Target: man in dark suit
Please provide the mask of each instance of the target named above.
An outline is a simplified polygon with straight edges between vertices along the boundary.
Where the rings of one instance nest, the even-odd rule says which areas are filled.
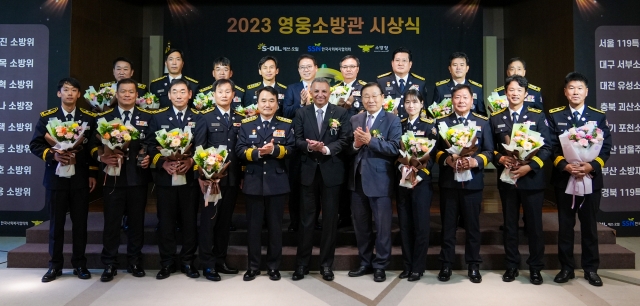
[[[266,86],[270,86],[278,91],[278,100],[279,106],[277,115],[282,115],[284,98],[287,88],[288,87],[280,83],[276,82],[276,77],[279,72],[278,63],[277,59],[272,56],[266,56],[261,58],[258,65],[259,70],[258,71],[263,81],[247,85],[245,93],[245,98],[243,101],[243,106],[256,105],[257,103],[257,91]]]
[[[73,273],[81,279],[88,279],[92,277],[86,266],[85,250],[87,242],[87,223],[89,200],[89,194],[96,186],[97,164],[90,159],[87,143],[95,126],[95,118],[96,114],[77,107],[77,101],[82,95],[80,91],[80,83],[74,78],[65,78],[60,80],[57,87],[58,91],[57,95],[61,101],[61,106],[42,112],[29,147],[32,153],[46,163],[43,184],[46,189],[45,205],[49,210],[50,223],[49,232],[49,269],[42,278],[42,282],[49,282],[55,280],[57,276],[61,276],[64,262],[63,254],[64,238],[64,230],[67,212],[70,213],[72,224],[72,235],[73,245],[71,262],[74,268]],[[88,123],[84,134],[85,140],[81,147],[79,152],[75,153],[75,174],[69,177],[58,176],[55,171],[59,165],[68,165],[72,161],[70,155],[54,151],[45,138],[48,133],[46,126],[51,119],[58,119],[63,122],[68,121],[75,121],[80,125]]]
[[[427,90],[425,84],[425,78],[414,73],[409,73],[412,66],[412,54],[410,50],[404,47],[400,47],[393,51],[391,63],[392,71],[382,74],[377,77],[377,83],[383,88],[382,92],[385,98],[389,96],[394,99],[400,99],[397,109],[397,114],[400,119],[403,119],[409,117],[404,109],[404,96],[408,90],[413,89],[420,91],[423,96],[427,97]]]
[[[458,215],[462,217],[466,233],[465,254],[465,260],[468,265],[468,275],[472,283],[480,283],[482,279],[479,270],[479,265],[482,261],[480,255],[480,236],[479,217],[482,200],[484,169],[492,160],[494,147],[488,118],[470,111],[473,102],[471,86],[464,84],[458,84],[452,90],[452,100],[454,111],[448,116],[437,121],[438,125],[442,122],[449,127],[461,124],[468,126],[475,125],[478,149],[470,156],[461,156],[447,152],[445,142],[440,136],[438,149],[435,162],[440,165],[440,172],[439,185],[441,192],[442,233],[443,241],[439,259],[443,263],[438,276],[439,281],[449,281],[451,274],[451,268],[455,259],[456,233],[458,225]],[[472,178],[468,181],[460,182],[455,180],[455,171],[471,171]]]
[[[157,213],[159,222],[158,228],[159,239],[158,243],[161,261],[161,268],[156,277],[158,279],[165,279],[172,273],[176,272],[174,257],[176,257],[176,215],[182,219],[182,231],[183,237],[180,255],[181,271],[191,278],[199,278],[199,273],[193,263],[197,246],[197,202],[195,198],[198,191],[194,181],[193,162],[191,158],[178,161],[170,161],[163,157],[158,148],[160,144],[153,135],[149,143],[149,155],[153,156],[152,163],[156,166],[157,176],[155,181],[157,193]],[[150,132],[155,132],[163,129],[168,131],[178,128],[182,130],[187,126],[194,130],[199,119],[195,111],[187,107],[192,93],[185,80],[175,79],[169,89],[169,96],[173,106],[160,109],[151,119]],[[186,178],[186,184],[173,186],[172,174],[183,174]],[[194,133],[191,144],[204,143],[203,134]],[[193,152],[195,148],[191,147],[188,152]]]
[[[558,209],[558,220],[559,224],[558,239],[558,254],[562,269],[555,277],[554,282],[563,283],[575,277],[574,270],[576,266],[573,254],[574,248],[574,237],[575,215],[577,214],[581,222],[581,235],[582,257],[581,264],[584,271],[584,276],[592,286],[602,286],[602,281],[597,272],[599,265],[599,257],[597,223],[596,215],[598,211],[603,187],[603,174],[602,170],[610,155],[612,143],[611,134],[605,113],[594,107],[585,105],[585,99],[588,94],[588,82],[585,76],[574,71],[566,76],[564,91],[570,105],[551,109],[548,116],[549,126],[554,138],[553,156],[554,164],[551,183],[554,187]],[[573,126],[580,127],[593,121],[598,128],[602,130],[604,139],[598,156],[591,162],[570,163],[566,160],[559,142],[558,137]],[[592,176],[592,193],[574,197],[565,192],[570,177],[582,178],[588,175]]]
[[[544,111],[542,97],[541,92],[541,88],[530,83],[529,83],[527,87],[527,95],[524,99],[525,105],[526,108],[531,107]],[[512,58],[506,63],[507,69],[506,73],[508,78],[514,75],[519,75],[524,77],[526,74],[526,65],[525,61],[518,57],[514,57],[516,58]],[[500,95],[505,95],[505,87],[501,86],[493,91],[496,92]]]
[[[173,80],[178,79],[183,79],[187,81],[188,86],[192,93],[197,93],[199,88],[198,81],[187,76],[183,75],[182,71],[184,66],[184,56],[181,50],[175,49],[170,49],[165,56],[165,66],[168,70],[168,74],[151,81],[149,88],[149,91],[157,96],[160,101],[160,108],[170,107],[172,103],[168,95]],[[190,106],[192,106],[191,102],[193,97],[190,100]]]
[[[117,57],[113,62],[113,75],[116,81],[101,83],[99,86],[100,90],[105,87],[111,87],[115,90],[117,90],[117,83],[121,80],[126,79],[130,79],[133,77],[134,73],[132,61],[125,57]],[[146,84],[136,83],[136,87],[137,97],[143,97],[147,92],[147,88]]]
[[[439,103],[446,98],[452,98],[452,89],[459,84],[464,84],[470,86],[473,92],[473,104],[470,110],[483,116],[487,116],[487,112],[484,104],[484,100],[482,88],[482,84],[465,78],[469,70],[469,58],[465,53],[459,52],[455,52],[450,55],[450,64],[448,68],[452,79],[447,79],[437,82],[434,91],[433,102]]]
[[[226,146],[228,154],[226,161],[231,163],[227,169],[227,176],[220,179],[219,183],[222,199],[215,203],[209,203],[205,208],[202,191],[199,196],[200,208],[199,256],[200,261],[203,266],[203,274],[208,280],[217,281],[221,279],[218,272],[226,274],[237,274],[239,270],[229,267],[226,263],[226,258],[229,241],[229,230],[240,183],[241,176],[239,160],[235,152],[237,133],[243,118],[232,111],[231,106],[234,96],[234,83],[228,79],[220,79],[213,83],[216,107],[200,112],[200,121],[196,126],[196,135],[205,134],[204,143],[196,143],[197,146],[201,145],[205,148]],[[199,178],[200,190],[206,190],[207,184]]]
[[[111,281],[117,273],[118,263],[118,249],[120,245],[120,224],[124,213],[128,215],[127,246],[128,267],[127,271],[136,277],[142,277],[146,275],[142,265],[142,250],[144,235],[144,228],[145,208],[147,201],[147,186],[149,182],[150,174],[148,168],[150,161],[144,142],[154,135],[148,128],[153,114],[149,111],[135,106],[137,97],[136,82],[132,79],[122,79],[118,81],[116,94],[117,106],[99,115],[108,122],[120,118],[123,124],[132,126],[140,132],[139,139],[131,140],[127,148],[123,150],[124,155],[104,154],[103,145],[99,137],[91,137],[91,157],[102,163],[102,171],[105,178],[103,199],[104,203],[104,217],[103,248],[101,258],[102,262],[106,267],[101,277],[101,281],[106,282]],[[106,166],[121,167],[119,176],[104,175]]]
[[[214,78],[214,82],[218,80],[225,79],[231,80],[233,73],[230,60],[225,57],[219,57],[215,59],[214,58],[212,74]],[[234,95],[231,106],[232,111],[244,104],[245,89],[239,86],[234,84]],[[210,85],[199,90],[200,94],[201,93],[207,94],[212,91],[215,90],[215,86]]]
[[[291,120],[283,117],[275,116],[278,106],[277,98],[278,92],[272,87],[265,87],[258,92],[258,107],[260,114],[243,120],[239,131],[235,154],[246,163],[242,190],[245,195],[247,207],[248,239],[248,268],[242,279],[246,281],[250,281],[260,274],[261,248],[261,237],[263,217],[266,214],[269,241],[267,249],[267,262],[269,279],[276,281],[282,279],[279,270],[282,257],[282,219],[285,199],[290,189],[284,159],[289,157],[294,149],[295,139],[293,134]]]
[[[313,98],[313,103],[298,110],[294,119],[294,126],[296,146],[301,153],[301,182],[302,204],[300,217],[301,225],[297,253],[297,267],[292,276],[292,280],[300,280],[308,273],[313,245],[313,234],[316,217],[316,202],[320,201],[322,208],[322,232],[320,248],[320,272],[324,280],[331,281],[335,278],[332,269],[335,250],[338,215],[338,206],[341,186],[344,181],[344,176],[345,169],[343,161],[340,156],[350,141],[351,132],[346,109],[328,103],[330,92],[330,85],[328,81],[318,77],[312,82],[310,91]]]
[[[504,225],[504,244],[507,268],[502,278],[504,282],[513,282],[518,275],[518,269],[520,262],[518,225],[521,205],[528,221],[526,229],[530,253],[527,263],[530,269],[530,282],[537,285],[542,284],[543,280],[540,270],[544,267],[543,261],[544,251],[544,241],[542,223],[542,206],[544,202],[544,192],[546,183],[543,165],[551,157],[551,135],[548,128],[545,115],[539,109],[525,106],[524,100],[527,95],[528,82],[524,77],[517,75],[507,77],[505,84],[509,106],[492,114],[490,121],[495,150],[493,159],[498,175],[497,182],[502,204]],[[527,165],[518,164],[518,160],[508,154],[503,145],[510,143],[514,125],[519,123],[528,126],[529,130],[539,132],[545,144],[533,155]],[[510,169],[516,182],[515,184],[502,182],[500,176],[506,168]]]
[[[395,167],[394,163],[399,154],[400,142],[402,131],[400,119],[396,116],[381,109],[384,100],[382,87],[377,83],[369,83],[362,88],[362,96],[366,111],[354,116],[350,120],[353,132],[354,142],[350,150],[355,159],[349,174],[349,188],[352,192],[351,208],[359,255],[361,262],[359,268],[348,272],[351,278],[373,273],[375,282],[382,282],[386,280],[385,270],[389,263],[391,252],[391,235],[392,207],[391,198],[393,187],[397,183],[394,178]],[[373,216],[377,233],[374,240],[371,221]],[[372,253],[375,244],[376,255]]]

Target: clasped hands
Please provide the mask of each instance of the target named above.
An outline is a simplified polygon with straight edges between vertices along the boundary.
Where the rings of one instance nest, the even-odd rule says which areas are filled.
[[[516,179],[525,176],[528,172],[532,170],[530,166],[528,165],[521,165],[514,157],[510,156],[503,156],[499,159],[499,163],[503,165],[508,169],[510,169],[511,173],[514,177]]]
[[[590,163],[584,162],[580,162],[578,163],[573,163],[575,164],[570,163],[566,165],[564,171],[571,173],[571,175],[577,178],[583,178],[583,177],[588,175],[594,170]]]
[[[192,167],[194,162],[193,159],[190,158],[182,160],[174,161],[167,160],[163,163],[162,167],[167,171],[167,173],[171,175],[176,174],[182,175],[188,172],[188,170]]]
[[[459,172],[469,170],[472,168],[478,167],[478,163],[476,159],[474,158],[464,156],[460,156],[457,154],[452,154],[445,159],[445,162],[451,167]],[[456,167],[457,164],[457,169]]]
[[[323,142],[314,140],[306,139],[308,151],[315,151],[319,152],[323,154],[326,154],[325,146]]]
[[[369,144],[371,140],[372,135],[371,137],[370,131],[368,127],[366,127],[366,131],[361,128],[363,127],[357,127],[355,131],[353,132],[354,138],[354,145],[357,149],[364,145],[368,145]]]

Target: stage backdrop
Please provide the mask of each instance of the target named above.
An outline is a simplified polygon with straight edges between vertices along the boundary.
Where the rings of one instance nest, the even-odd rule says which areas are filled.
[[[183,50],[185,54],[185,74],[199,81],[202,87],[212,84],[212,62],[216,57],[225,56],[231,60],[233,72],[232,80],[242,87],[261,80],[258,71],[258,62],[263,56],[272,55],[279,60],[279,74],[276,81],[286,85],[299,81],[296,62],[299,55],[309,53],[316,57],[319,67],[325,67],[318,75],[340,80],[339,61],[345,55],[352,54],[358,57],[361,63],[358,78],[367,81],[375,81],[377,75],[391,71],[392,50],[403,45],[413,52],[412,71],[426,79],[430,102],[435,82],[450,77],[447,69],[450,52],[465,51],[470,57],[469,79],[482,83],[482,13],[480,8],[471,15],[467,9],[462,16],[457,7],[446,6],[315,6],[311,5],[289,6],[221,6],[202,4],[183,11],[172,10],[168,7],[165,11],[165,44]]]

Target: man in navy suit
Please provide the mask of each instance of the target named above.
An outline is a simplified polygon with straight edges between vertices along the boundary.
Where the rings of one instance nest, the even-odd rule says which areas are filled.
[[[297,267],[291,279],[296,280],[302,279],[308,273],[313,243],[313,234],[316,217],[316,202],[320,201],[322,208],[322,222],[323,228],[320,247],[320,272],[324,280],[331,281],[335,278],[332,269],[335,249],[340,191],[344,178],[345,167],[341,156],[347,147],[351,136],[348,113],[346,109],[329,103],[330,85],[328,81],[322,78],[317,78],[312,82],[311,89],[313,104],[298,110],[294,119],[294,126],[296,146],[301,153],[301,189],[303,198],[300,217],[301,224],[297,254]]]
[[[354,226],[359,254],[361,261],[359,268],[348,272],[351,278],[373,273],[375,282],[382,282],[386,280],[385,268],[388,266],[391,253],[391,233],[392,211],[391,197],[394,184],[398,182],[394,181],[394,163],[399,154],[400,142],[402,131],[400,119],[396,116],[381,109],[384,100],[382,87],[377,83],[369,83],[362,88],[362,98],[366,111],[350,118],[354,138],[354,142],[350,148],[351,153],[354,157],[354,162],[349,175],[349,188],[352,192],[352,202],[351,206]],[[377,234],[374,241],[371,221],[372,217],[375,221]],[[376,251],[375,257],[373,253],[374,243]]]

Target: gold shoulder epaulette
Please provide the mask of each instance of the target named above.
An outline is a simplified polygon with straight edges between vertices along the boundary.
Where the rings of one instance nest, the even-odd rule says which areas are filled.
[[[400,122],[402,123],[408,120],[408,118],[403,118],[403,120],[402,118]]]
[[[358,83],[364,86],[365,85],[368,83],[362,80],[358,80]]]
[[[392,72],[388,72],[383,74],[382,74],[377,77],[377,78],[381,78],[391,75]]]
[[[137,107],[135,108],[141,112],[148,113],[148,114],[152,114],[155,113],[151,110],[143,108],[142,107],[136,106]]]
[[[194,84],[198,84],[198,81],[194,79],[187,76],[184,76],[184,78],[191,82],[196,83]]]
[[[420,117],[420,120],[426,123],[432,124],[434,121],[433,119]]]
[[[167,77],[166,75],[161,77],[160,77],[151,81],[151,83],[153,83],[161,80]]]
[[[469,84],[470,82],[471,84],[476,86],[480,88],[484,87],[483,86],[483,85],[479,83],[472,80],[469,80]]]
[[[138,83],[137,86],[139,89],[146,89],[146,85],[141,83]]]
[[[242,117],[246,117],[246,114],[240,113],[242,112],[234,111],[234,113],[241,116]]]
[[[280,121],[287,123],[292,123],[292,120],[284,117],[276,116],[276,120],[277,119]]]
[[[200,93],[204,93],[204,92],[212,89],[214,87],[211,85],[208,86],[203,88],[199,90]]]
[[[102,116],[111,112],[115,109],[113,108],[110,109],[105,111],[96,115],[101,116]]]
[[[54,107],[54,108],[44,111],[40,113],[41,115],[41,117],[45,117],[54,113],[58,111],[58,107]]]
[[[191,111],[196,114],[200,114],[200,111],[199,110],[195,108],[191,108]]]
[[[288,87],[280,83],[277,83],[277,85],[278,85],[284,89],[288,89],[286,88]]]
[[[599,113],[604,114],[605,114],[605,112],[594,107],[590,106],[588,106],[588,108]]]
[[[261,82],[258,82],[251,84],[247,86],[247,89],[250,90],[257,87],[261,84]]]
[[[554,113],[564,110],[566,106],[562,106],[560,107],[554,108],[549,110],[549,113]]]
[[[486,120],[490,119],[489,118],[481,115],[474,112],[472,112],[473,115],[479,118]]]
[[[528,107],[527,110],[531,112],[538,113],[538,114],[542,112],[542,110],[530,107]]]
[[[199,114],[206,114],[214,110],[215,110],[215,106],[212,107],[202,111],[199,111]]]
[[[253,121],[257,119],[259,117],[256,115],[249,117],[242,120],[241,122],[244,124],[244,123],[248,123]]]
[[[414,73],[411,73],[411,75],[415,78],[420,80],[425,81],[425,78]]]
[[[492,113],[491,116],[494,116],[499,114],[505,111],[506,111],[507,108],[502,108],[504,109],[501,109],[497,111]]]
[[[242,92],[245,92],[245,90],[241,87],[237,85],[235,85],[235,89],[236,89]]]
[[[438,82],[436,82],[436,86],[440,86],[446,84],[450,82],[450,79],[444,79],[446,80],[442,80]]]
[[[87,115],[94,117],[96,117],[98,114],[95,113],[82,108],[79,108],[81,112]]]
[[[530,84],[528,84],[528,88],[533,90],[536,91],[540,92],[541,88],[537,86]]]
[[[493,91],[496,92],[503,91],[505,88],[506,87],[502,86],[497,88]]]
[[[111,86],[114,82],[105,82],[107,83],[103,83],[98,86],[101,88]]]
[[[170,108],[168,105],[167,107],[161,108],[157,110],[154,111],[155,115],[156,114],[166,111]]]

